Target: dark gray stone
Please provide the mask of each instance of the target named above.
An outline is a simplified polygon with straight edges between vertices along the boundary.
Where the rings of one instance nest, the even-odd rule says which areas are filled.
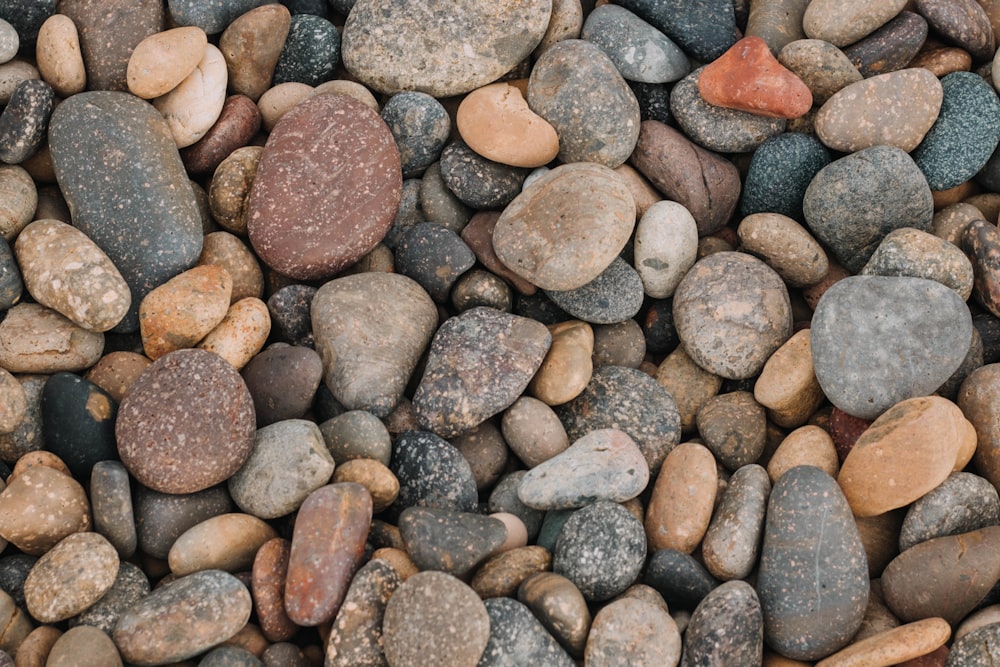
[[[600,275],[581,287],[567,291],[546,290],[546,295],[557,305],[575,318],[594,324],[610,324],[624,321],[635,316],[641,308],[645,294],[641,278],[632,266],[621,257],[617,257]]]
[[[665,124],[673,124],[673,118],[670,108],[670,87],[663,84],[654,84],[639,82],[628,82],[631,89],[636,98],[640,108],[640,117],[642,121],[649,120],[656,120]]]
[[[273,74],[273,85],[289,82],[300,82],[312,86],[316,86],[333,78],[340,56],[340,34],[334,25],[323,17],[309,14],[297,14],[292,16],[287,36]]]
[[[57,0],[1,0],[0,5],[0,17],[12,25],[17,32],[19,38],[20,52],[33,57],[39,29],[46,19],[56,12]]]
[[[504,475],[497,481],[489,495],[487,508],[490,513],[504,512],[512,514],[520,518],[526,527],[530,543],[535,543],[537,537],[539,544],[552,551],[559,530],[556,530],[547,544],[541,544],[540,532],[544,521],[548,519],[552,512],[545,512],[528,507],[519,499],[518,490],[522,479],[528,472],[524,470],[518,470]]]
[[[908,509],[900,530],[899,547],[901,552],[919,543],[938,537],[961,534],[1000,523],[1000,497],[995,487],[987,479],[968,472],[958,472],[951,475],[935,489],[913,503]]]
[[[89,490],[94,530],[108,539],[123,559],[131,557],[135,553],[138,543],[132,498],[131,479],[123,464],[116,460],[105,460],[95,464],[89,478]]]
[[[622,0],[621,5],[629,9],[656,27],[676,42],[696,60],[707,63],[719,57],[738,40],[734,3],[730,0]]]
[[[708,667],[724,664],[739,665],[743,667],[760,667],[763,657],[763,618],[759,599],[753,588],[746,581],[736,580],[724,583],[709,593],[693,612],[684,634],[684,652],[681,667]]]
[[[121,561],[115,581],[102,598],[75,617],[69,619],[69,626],[87,625],[96,627],[110,635],[122,614],[150,592],[151,588],[148,578],[139,567],[127,561]]]
[[[815,175],[831,161],[830,152],[815,136],[795,132],[779,134],[766,140],[754,151],[741,192],[740,211],[743,216],[764,212],[778,213],[803,222],[803,199],[807,188]]]
[[[9,164],[18,164],[35,155],[44,143],[50,117],[54,107],[55,95],[51,87],[41,79],[28,79],[18,85],[0,116],[0,161]]]
[[[550,551],[554,551],[556,543],[564,525],[576,510],[570,509],[566,510],[551,510],[544,512],[544,518],[541,522],[536,541],[537,545],[545,548]],[[527,471],[517,471],[524,474]]]
[[[407,552],[420,570],[438,570],[463,578],[504,543],[507,537],[507,528],[499,519],[472,513],[435,508],[413,506],[402,511],[399,518],[398,525]]]
[[[865,79],[866,78],[903,69],[917,54],[927,38],[928,26],[923,17],[910,11],[903,11],[887,23],[866,37],[843,49],[844,53]]]
[[[456,232],[461,232],[469,222],[473,212],[450,191],[442,178],[440,163],[436,162],[428,166],[424,171],[420,180],[419,197],[419,207],[428,222],[434,222]]]
[[[154,558],[167,559],[170,548],[179,536],[193,526],[212,517],[231,512],[233,508],[233,503],[224,485],[213,487],[196,493],[177,495],[162,493],[137,485],[134,496],[135,500],[134,510],[140,550]]]
[[[265,349],[252,358],[240,372],[253,401],[258,429],[283,420],[303,418],[312,405],[322,377],[322,359],[312,348],[296,346],[284,346]]]
[[[691,555],[671,549],[661,549],[653,553],[641,581],[660,592],[671,609],[680,608],[692,611],[719,583],[705,568],[702,564]]]
[[[949,651],[944,667],[995,667],[1000,664],[1000,623],[994,623],[979,628],[970,632],[954,642]]]
[[[812,320],[811,349],[816,376],[824,392],[833,404],[850,415],[864,419],[873,419],[898,402],[912,397],[928,395],[944,383],[964,360],[972,339],[972,322],[968,307],[954,291],[935,281],[909,277],[853,276],[840,281],[828,290],[819,301]]]
[[[56,373],[48,378],[42,393],[42,412],[43,434],[46,448],[62,459],[76,479],[85,481],[90,479],[92,469],[97,462],[118,459],[114,430],[117,411],[117,404],[109,394],[98,386],[72,373]]]
[[[440,161],[441,176],[449,190],[463,203],[473,208],[480,209],[502,208],[511,202],[520,192],[529,170],[493,162],[477,154],[461,141],[456,141],[443,149]]]
[[[37,561],[38,557],[17,553],[0,558],[0,589],[10,595],[21,609],[25,609],[24,584],[29,572]]]
[[[407,508],[416,506],[455,510],[465,512],[473,512],[477,509],[478,499],[474,476],[468,463],[457,449],[435,434],[422,431],[406,431],[395,441],[390,469],[399,481],[400,489],[394,508],[399,512]]]
[[[23,293],[23,282],[18,264],[14,256],[11,245],[0,235],[0,311],[4,311],[19,302]]]
[[[254,8],[267,4],[271,0],[168,0],[167,4],[170,15],[178,26],[197,26],[210,35],[220,33],[236,18]]]
[[[500,597],[488,599],[484,601],[490,620],[490,638],[477,667],[520,667],[526,665],[543,665],[547,667],[572,667],[576,664],[572,659],[525,605],[513,599]]]
[[[475,264],[476,258],[472,251],[459,235],[453,231],[435,223],[419,223],[410,226],[403,232],[395,251],[395,265],[398,272],[411,278],[421,285],[437,303],[446,303],[452,287],[459,278]]]
[[[311,317],[311,302],[317,291],[315,287],[309,285],[293,284],[281,288],[268,298],[267,304],[272,324],[272,332],[278,335],[284,342],[310,348],[314,346]]]
[[[437,161],[449,137],[451,128],[451,120],[443,105],[433,97],[425,93],[416,91],[408,91],[395,94],[384,105],[381,112],[382,119],[386,122],[399,148],[404,178],[419,177],[429,165]]]
[[[679,80],[691,70],[687,57],[679,47],[661,32],[625,8],[611,4],[598,7],[589,14],[583,26],[581,38],[594,43],[606,53],[626,80],[650,83],[663,83]]]

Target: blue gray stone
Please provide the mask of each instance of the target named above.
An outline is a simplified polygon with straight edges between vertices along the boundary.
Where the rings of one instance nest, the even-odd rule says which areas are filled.
[[[650,83],[664,83],[678,80],[690,72],[690,64],[686,55],[677,45],[656,28],[621,6],[609,4],[598,7],[588,15],[582,29],[581,38],[597,45],[607,54],[626,80]]]
[[[644,297],[643,283],[638,273],[630,264],[618,256],[600,275],[581,287],[567,291],[545,290],[546,295],[558,306],[575,318],[594,324],[612,324],[630,319],[638,313],[643,303]]]
[[[573,660],[538,620],[528,607],[515,599],[501,597],[488,599],[484,601],[490,620],[490,638],[477,667],[520,667],[526,665],[544,665],[548,667],[572,667],[576,664]]]
[[[698,560],[689,554],[671,549],[660,549],[652,554],[641,581],[660,592],[670,609],[694,610],[700,603],[719,583]]]
[[[738,40],[734,3],[730,0],[622,0],[619,4],[632,11],[666,34],[678,44],[694,59],[705,63],[715,60]]]
[[[423,287],[433,299],[439,303],[447,302],[452,287],[459,278],[475,264],[476,259],[474,253],[456,232],[434,223],[419,223],[407,227],[400,238],[395,251],[395,268],[400,274],[410,277]]]
[[[512,201],[520,192],[525,179],[528,174],[528,170],[491,161],[477,154],[461,141],[457,141],[445,147],[441,153],[440,166],[441,176],[446,186],[462,203],[477,209],[501,209]]]
[[[220,33],[234,20],[241,15],[257,7],[267,4],[272,0],[167,0],[168,10],[175,23],[179,26],[197,26],[210,35]]]
[[[751,159],[741,192],[740,211],[743,216],[764,212],[779,213],[799,221],[804,220],[802,205],[806,190],[815,175],[832,160],[828,149],[815,137],[807,134],[786,132],[767,139],[757,148]]]
[[[1000,525],[1000,498],[996,489],[987,479],[968,472],[955,472],[937,487],[913,503],[907,511],[900,530],[899,543],[900,553],[917,544],[934,538],[970,532],[992,525]]]
[[[440,102],[428,94],[416,91],[408,91],[395,94],[386,102],[381,112],[382,119],[388,126],[399,149],[404,178],[412,178],[420,176],[428,166],[438,160],[450,135],[451,127],[451,120],[446,110]]]
[[[36,154],[45,142],[50,117],[54,107],[55,95],[51,87],[41,79],[28,79],[19,84],[0,116],[0,161],[9,164],[18,164]]]
[[[517,470],[501,476],[490,493],[487,502],[487,508],[490,513],[506,512],[514,515],[521,519],[527,530],[530,543],[535,543],[537,538],[537,542],[551,551],[559,531],[555,529],[550,543],[546,545],[541,543],[540,531],[544,521],[547,521],[552,512],[545,512],[528,507],[520,499],[518,493],[520,484],[527,470]]]
[[[329,21],[322,17],[310,14],[295,14],[291,18],[288,34],[275,68],[272,81],[274,85],[289,82],[300,82],[312,86],[317,86],[326,81],[333,79],[340,56],[340,34],[335,26]]]

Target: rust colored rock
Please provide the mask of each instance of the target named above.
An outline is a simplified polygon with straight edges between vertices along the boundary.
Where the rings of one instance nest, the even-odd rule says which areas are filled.
[[[666,457],[653,489],[645,519],[646,534],[651,550],[672,549],[685,553],[692,553],[700,543],[709,526],[718,487],[718,478],[715,459],[709,449],[702,445],[694,443],[683,443],[674,448]]]
[[[227,271],[223,267],[215,265],[203,265],[187,270],[154,289],[142,300],[139,310],[139,320],[143,346],[146,356],[155,360],[170,352],[180,349],[193,347],[224,319],[229,308],[233,282]]]
[[[300,628],[288,617],[284,603],[284,593],[291,543],[287,540],[277,537],[263,544],[258,550],[253,563],[251,577],[251,593],[261,630],[266,638],[273,642],[285,641],[293,636]]]
[[[809,88],[792,72],[779,63],[764,40],[755,36],[748,36],[737,42],[719,58],[705,67],[698,79],[698,89],[703,98],[710,104],[770,117],[791,119],[801,117],[810,110],[813,100]]]
[[[829,427],[831,438],[833,439],[840,463],[844,461],[858,439],[868,428],[871,424],[872,420],[865,420],[848,414],[838,408],[834,407],[831,412]]]
[[[372,501],[368,492],[363,486],[353,483],[330,484],[313,492],[303,503],[296,518],[290,553],[284,598],[287,614],[292,621],[302,626],[313,626],[330,621],[339,610],[355,572],[361,564],[372,515]]]
[[[402,176],[399,152],[390,130],[377,114],[361,102],[342,95],[318,95],[298,105],[283,117],[267,140],[249,196],[247,208],[247,229],[252,245],[264,262],[279,273],[301,280],[326,278],[359,260],[382,240],[396,215],[402,192]]]
[[[196,143],[183,149],[180,153],[182,160],[190,173],[197,175],[212,173],[219,164],[233,151],[248,144],[261,128],[261,118],[259,107],[246,95],[231,95],[226,100],[219,118],[208,132]]]

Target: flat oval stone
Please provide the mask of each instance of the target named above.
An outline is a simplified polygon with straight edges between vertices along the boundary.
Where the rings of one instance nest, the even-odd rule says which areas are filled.
[[[911,505],[907,511],[900,530],[899,545],[901,552],[930,539],[969,532],[992,525],[1000,525],[1000,500],[995,487],[982,477],[969,472],[957,472],[952,474],[939,485]]]
[[[547,548],[536,545],[529,545],[498,552],[483,562],[470,582],[470,586],[483,599],[499,597],[514,597],[521,583],[533,575],[551,570],[552,564],[552,555]]]
[[[261,146],[252,145],[236,148],[223,159],[215,169],[208,187],[209,209],[214,220],[225,230],[244,237],[247,231],[247,206],[248,196],[257,171],[263,150]]]
[[[623,662],[636,665],[645,664],[678,665],[682,652],[680,632],[674,620],[665,610],[643,600],[632,598],[621,598],[603,607],[597,612],[587,640],[584,658],[587,665],[607,667]]]
[[[119,452],[126,467],[139,482],[152,489],[166,493],[190,493],[202,490],[226,480],[239,469],[250,455],[254,444],[255,421],[252,400],[240,375],[219,356],[203,350],[179,350],[157,360],[133,384],[119,409],[116,430]],[[199,401],[191,402],[190,396],[199,396]]]
[[[678,80],[689,72],[690,66],[686,55],[671,39],[627,9],[616,5],[606,5],[597,8],[588,15],[582,29],[581,38],[596,44],[607,54],[626,80],[650,83],[664,83]]]
[[[662,31],[695,59],[702,62],[711,62],[723,54],[738,38],[733,4],[724,0],[710,0],[694,5],[683,0],[625,0],[621,4]]]
[[[262,520],[247,514],[239,513],[228,513],[212,517],[193,526],[179,536],[168,552],[168,564],[174,576],[184,576],[198,571],[211,570],[221,570],[231,572],[246,571],[253,563],[255,554],[262,545],[277,536],[273,528]]]
[[[256,553],[250,574],[250,588],[261,631],[267,640],[277,642],[289,639],[299,630],[299,626],[289,620],[284,603],[284,595],[290,549],[290,542],[282,538],[274,538],[263,544]]]
[[[382,667],[385,663],[382,628],[385,611],[388,601],[402,583],[402,578],[389,563],[373,558],[360,568],[355,575],[345,597],[344,603],[332,623],[329,639],[326,644],[326,661],[330,667]]]
[[[760,602],[754,589],[745,581],[729,581],[719,586],[705,597],[692,614],[684,635],[684,665],[711,664],[719,660],[749,666],[762,664],[764,623]]]
[[[48,140],[60,188],[73,211],[73,225],[92,239],[107,254],[132,290],[132,302],[127,315],[115,328],[121,332],[138,331],[138,305],[152,289],[195,264],[202,248],[202,228],[196,200],[165,119],[150,105],[129,94],[105,91],[79,93],[61,104],[52,115]]]
[[[925,17],[932,28],[943,36],[950,42],[954,43],[970,53],[976,61],[989,60],[993,57],[996,47],[995,40],[990,17],[984,6],[965,0],[949,3],[938,0],[921,0],[916,3],[917,10]]]
[[[97,462],[116,459],[117,455],[114,433],[117,404],[106,392],[91,382],[70,373],[57,373],[48,377],[41,399],[43,434],[46,448],[61,458],[77,479],[91,480],[91,469]]]
[[[225,104],[227,78],[225,58],[219,49],[210,44],[205,47],[204,55],[192,72],[173,89],[153,101],[154,106],[166,119],[177,147],[182,148],[192,145],[202,138],[217,121]]]
[[[233,282],[233,287],[230,297],[230,305],[234,304],[242,299],[250,297],[259,298],[263,295],[263,273],[257,260],[247,244],[235,235],[225,231],[207,233],[204,239],[203,250],[198,261],[199,265],[211,264],[220,266],[226,270]]]
[[[519,88],[504,82],[499,82],[476,89],[463,98],[456,115],[456,124],[461,137],[470,148],[487,159],[517,167],[533,168],[543,166],[555,159],[559,151],[559,138],[554,127],[530,108]]]
[[[123,614],[113,631],[112,638],[126,661],[139,664],[164,664],[188,659],[229,638],[246,624],[252,610],[252,600],[249,592],[236,576],[217,570],[206,570],[177,579],[156,589]]]
[[[931,189],[936,191],[945,190],[963,183],[982,169],[1000,141],[1000,101],[991,86],[976,74],[969,72],[954,72],[941,79],[943,94],[940,113],[921,143],[913,150],[912,158],[925,176]]]
[[[340,59],[340,49],[341,37],[335,26],[324,17],[310,14],[293,14],[281,53],[275,67],[272,81],[276,85],[292,81],[304,83],[311,86],[317,86],[326,81],[332,79]]]
[[[549,632],[574,656],[583,656],[591,623],[591,616],[585,599],[576,586],[567,578],[551,572],[542,572],[530,576],[521,583],[517,592],[518,599],[530,609]]]
[[[907,2],[903,0],[892,0],[874,7],[860,0],[850,0],[846,3],[835,0],[823,0],[811,4],[803,16],[803,29],[810,38],[825,40],[840,48],[859,40],[875,30],[898,14]]]
[[[225,488],[221,486],[216,486],[197,492],[178,495],[161,493],[137,485],[134,496],[134,513],[139,545],[143,552],[155,558],[166,560],[170,548],[179,536],[193,526],[211,517],[232,511],[233,504]]]
[[[844,49],[844,53],[857,67],[860,73],[866,78],[904,68],[913,60],[926,40],[928,31],[927,22],[919,15],[909,11],[903,11],[887,23],[863,39]]]
[[[398,525],[407,552],[421,571],[431,570],[442,571],[460,578],[467,577],[480,562],[500,548],[507,536],[507,529],[501,521],[495,518],[471,513],[436,508],[412,506],[407,508],[400,514]]]
[[[551,334],[542,324],[530,319],[505,313],[486,307],[477,307],[447,320],[439,327],[432,340],[423,377],[413,397],[413,404],[418,420],[422,427],[443,437],[453,437],[471,429],[510,406],[523,392],[549,349]]]
[[[967,301],[972,291],[974,276],[973,267],[967,256],[956,246],[932,234],[914,229],[902,228],[890,232],[882,241],[859,275],[910,276],[934,280],[954,290],[962,300]]]
[[[756,588],[764,615],[764,634],[766,641],[783,655],[799,660],[813,660],[830,654],[847,644],[862,623],[868,598],[869,578],[863,546],[848,504],[833,478],[813,466],[799,466],[785,473],[774,486],[769,501]],[[798,567],[801,562],[818,563],[818,567],[805,569]]]
[[[75,324],[57,312],[36,303],[20,303],[7,310],[5,319],[0,324],[0,366],[12,373],[32,373],[79,372],[93,365],[100,358],[104,348],[105,339],[102,333],[89,331]]]
[[[406,431],[395,441],[390,469],[400,482],[400,490],[395,506],[401,510],[413,506],[418,506],[474,512],[478,503],[475,479],[467,461],[454,446],[432,433],[421,431]]]
[[[439,98],[463,94],[499,78],[531,53],[545,34],[552,8],[552,0],[533,0],[527,4],[503,1],[498,5],[487,7],[475,2],[456,3],[445,15],[437,12],[433,4],[425,2],[401,8],[383,0],[356,0],[343,30],[342,55],[345,68],[368,86],[382,93],[392,94],[404,90],[418,90]]]
[[[780,63],[795,73],[810,89],[815,105],[823,105],[834,94],[845,86],[861,81],[863,77],[847,56],[838,48],[829,42],[821,39],[799,39],[785,45],[777,55]]]
[[[840,471],[840,461],[837,448],[831,435],[819,426],[807,425],[796,429],[783,439],[767,463],[767,472],[772,482],[777,481],[780,477],[793,468],[800,465],[811,465],[819,468],[835,478]]]
[[[266,342],[270,331],[270,319],[266,303],[255,297],[246,297],[232,304],[221,321],[198,343],[197,347],[217,354],[237,370],[242,369],[262,348]]]
[[[411,178],[421,175],[425,169],[439,158],[449,138],[451,127],[451,120],[444,106],[432,96],[419,91],[407,91],[395,94],[386,102],[380,114],[393,136],[400,153],[400,157],[404,178]]]
[[[92,626],[99,629],[110,636],[121,615],[151,592],[149,580],[139,567],[127,561],[121,561],[119,565],[117,574],[111,588],[96,602],[76,616],[70,619],[68,623],[71,628],[81,625]]]
[[[54,14],[45,19],[38,30],[38,38],[35,51],[38,70],[41,76],[53,89],[58,96],[65,99],[70,96],[84,91],[86,87],[86,70],[77,29],[72,19],[63,14]]]
[[[557,667],[569,667],[576,664],[525,605],[511,598],[499,597],[488,599],[484,601],[490,621],[490,637],[479,663],[480,667],[520,664],[542,664]]]
[[[140,333],[145,354],[154,361],[167,354],[180,349],[193,347],[222,322],[229,307],[232,288],[232,279],[224,268],[214,265],[203,265],[192,268],[177,275],[151,291],[144,297],[139,309]]]
[[[13,244],[18,233],[29,223],[34,219],[36,209],[39,201],[37,188],[31,176],[23,167],[15,165],[0,165],[0,190],[6,199],[0,209],[0,233],[8,244]]]
[[[846,667],[859,667],[864,664],[885,663],[911,665],[912,661],[932,653],[938,648],[942,647],[951,635],[951,626],[942,618],[927,618],[887,630],[854,642],[844,649],[817,663],[822,667],[831,667],[835,665]]]
[[[323,359],[324,382],[335,398],[349,410],[364,409],[383,417],[391,412],[402,397],[409,378],[434,334],[438,321],[437,310],[431,297],[413,280],[397,274],[370,272],[342,277],[325,283],[313,298],[311,312],[317,351]],[[365,331],[364,339],[355,335],[355,331]]]
[[[649,547],[654,550],[673,549],[688,554],[693,552],[701,541],[709,525],[719,484],[715,458],[705,446],[697,443],[686,442],[674,447],[666,457],[650,495],[644,521],[644,526]]]
[[[635,147],[640,127],[640,112],[638,102],[612,61],[598,46],[587,41],[572,39],[557,43],[544,52],[532,70],[528,86],[527,100],[531,109],[554,127],[559,137],[559,159],[564,163],[593,162],[612,168],[623,164]]]
[[[44,623],[53,623],[70,618],[95,603],[110,589],[116,578],[119,563],[117,551],[105,538],[94,532],[80,532],[67,536],[38,560],[29,573],[24,585],[25,602],[28,610],[34,618]]]
[[[823,248],[807,230],[794,220],[779,213],[755,213],[744,218],[736,230],[741,243],[741,249],[762,259],[791,287],[805,287],[816,284],[825,277],[829,269],[829,261]]]
[[[196,26],[186,26],[167,30],[150,35],[137,44],[129,59],[126,76],[129,91],[144,99],[151,99],[165,94],[176,87],[189,75],[193,72],[204,56],[207,40],[205,32]]]
[[[963,361],[971,338],[971,317],[966,306],[954,291],[935,281],[906,277],[857,276],[843,279],[824,293],[813,317],[810,340],[815,374],[825,394],[837,407],[856,417],[872,419],[903,399],[929,394],[946,381]],[[901,357],[910,362],[903,368],[896,361]]]
[[[797,332],[782,345],[767,361],[754,386],[754,399],[767,408],[769,419],[779,426],[786,428],[796,428],[806,423],[825,398],[814,372],[811,350],[811,333],[808,328]]]
[[[46,138],[47,127],[54,105],[55,96],[51,87],[40,79],[29,79],[18,85],[0,117],[0,160],[8,164],[18,164],[35,155],[41,148]]]
[[[671,297],[683,276],[696,260],[698,235],[697,224],[691,214],[683,205],[668,201],[658,201],[648,208],[642,215],[636,227],[634,240],[635,268],[643,284],[644,291],[647,296],[658,299]]]
[[[268,137],[247,202],[247,229],[252,245],[264,263],[283,274],[299,279],[327,278],[364,256],[384,237],[398,209],[402,188],[399,153],[391,133],[376,113],[362,103],[343,95],[318,95],[303,102],[285,115]]]
[[[726,489],[717,505],[701,544],[703,562],[713,576],[725,581],[746,578],[757,563],[767,504],[772,486],[767,471],[757,464],[749,464],[735,471],[729,479]]]
[[[137,534],[128,472],[119,461],[106,460],[95,463],[89,477],[90,481],[89,488],[92,507],[94,530],[108,539],[124,559],[133,555],[137,546]]]
[[[836,259],[850,271],[857,272],[863,267],[885,235],[897,228],[910,227],[928,232],[933,215],[933,202],[927,180],[913,159],[902,150],[893,146],[878,145],[861,150],[839,159],[822,168],[811,181],[804,195],[803,208],[806,225],[819,241],[829,248]]]

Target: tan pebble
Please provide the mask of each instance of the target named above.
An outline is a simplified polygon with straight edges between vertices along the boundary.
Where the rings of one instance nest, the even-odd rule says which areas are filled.
[[[399,491],[399,481],[389,468],[382,463],[372,459],[358,458],[343,463],[334,471],[331,483],[348,482],[354,482],[362,485],[368,490],[372,498],[373,508],[373,513],[377,514],[388,508],[397,498]]]
[[[553,0],[551,13],[547,29],[540,42],[533,52],[535,60],[547,49],[560,41],[578,38],[581,32],[584,20],[584,14],[581,0]]]
[[[782,442],[772,456],[767,466],[767,471],[772,483],[776,482],[783,474],[792,468],[801,465],[811,465],[820,468],[832,477],[836,477],[839,470],[839,463],[835,446],[828,432],[818,426],[806,425],[791,432]]]
[[[801,225],[791,218],[777,213],[757,213],[746,217],[738,224],[737,233],[744,250],[759,257],[782,277],[790,287],[803,287],[817,283],[825,276],[829,267],[827,255],[816,239]]]
[[[216,569],[234,572],[249,569],[259,548],[277,535],[271,526],[259,518],[244,513],[227,513],[210,518],[191,527],[177,538],[168,554],[168,563],[173,574],[178,577],[202,570]]]
[[[899,538],[903,520],[906,512],[904,508],[869,517],[854,517],[866,556],[870,576],[874,578],[880,575],[886,567],[899,553]]]
[[[38,202],[38,194],[36,186],[30,174],[23,168],[17,165],[0,165],[0,233],[9,243],[13,243],[15,238],[26,225],[33,219]]]
[[[664,358],[657,369],[655,376],[656,381],[668,391],[674,399],[681,417],[682,431],[689,432],[695,430],[697,413],[709,400],[719,392],[723,381],[721,377],[701,368],[690,358],[682,344]]]
[[[10,308],[5,319],[0,324],[0,366],[13,373],[33,373],[80,372],[93,365],[101,356],[104,346],[104,334],[96,332],[87,331],[57,312],[37,303],[21,303]]]
[[[532,468],[566,450],[570,445],[569,440],[561,421],[549,405],[540,400],[527,396],[522,396],[504,412],[501,422],[501,432],[509,447],[528,468]]]
[[[136,45],[129,59],[126,77],[129,90],[138,97],[145,99],[152,99],[167,93],[175,88],[196,69],[204,57],[207,44],[207,36],[201,28],[194,26],[186,26],[171,29],[148,36]]]
[[[977,610],[966,617],[956,629],[954,633],[954,640],[957,641],[967,634],[982,627],[996,623],[1000,623],[1000,604],[993,604]]]
[[[269,641],[258,626],[252,623],[247,623],[234,635],[219,645],[222,646],[231,646],[245,650],[257,657],[260,658],[270,645]]]
[[[36,43],[36,61],[41,78],[49,84],[58,97],[65,98],[86,90],[86,70],[77,29],[72,19],[63,14],[53,14],[40,26]]]
[[[377,113],[380,112],[379,103],[368,88],[361,84],[353,81],[341,79],[337,79],[328,81],[322,83],[314,89],[314,94],[342,94],[351,97],[360,101]]]
[[[899,13],[907,3],[907,0],[888,0],[874,5],[866,0],[813,0],[807,8],[802,18],[803,30],[810,38],[825,40],[839,47],[847,46],[866,36],[884,24]]]
[[[107,539],[95,532],[79,532],[67,536],[46,553],[33,565],[24,583],[25,607],[34,618],[44,623],[53,623],[65,620],[78,614],[102,598],[115,582],[119,567],[118,553]]]
[[[631,193],[636,204],[636,219],[639,220],[652,205],[663,200],[662,194],[640,173],[628,164],[622,164],[614,169]]]
[[[31,631],[18,646],[15,662],[15,667],[46,667],[46,662],[53,645],[63,634],[61,630],[51,625],[42,625]]]
[[[517,596],[520,601],[529,607],[550,633],[575,657],[580,659],[583,655],[592,619],[585,599],[577,586],[564,576],[549,571],[530,576],[518,587]]]
[[[219,46],[227,62],[231,93],[245,95],[256,102],[269,86],[288,33],[291,19],[290,11],[282,5],[275,3],[261,6],[244,13],[229,24],[220,37]]]
[[[419,568],[412,561],[406,551],[398,548],[390,547],[384,547],[374,551],[372,555],[372,559],[380,559],[390,564],[400,577],[404,581],[414,574],[419,573]]]
[[[951,632],[950,624],[942,618],[931,617],[896,627],[854,643],[818,662],[815,667],[870,667],[874,665],[893,665],[928,653],[943,645],[949,639]]]
[[[972,64],[972,56],[966,51],[957,47],[951,47],[932,39],[925,41],[919,52],[905,67],[910,68],[922,68],[927,69],[940,78],[954,72],[971,70]]]
[[[709,526],[718,488],[718,474],[714,456],[704,445],[688,442],[676,446],[665,458],[654,486],[644,522],[649,548],[653,550],[668,548],[690,554],[698,546]]]
[[[815,374],[812,361],[809,328],[797,332],[783,344],[766,362],[754,386],[754,398],[768,410],[768,416],[775,424],[784,428],[794,428],[805,424],[825,398]]]
[[[590,381],[593,370],[592,358],[594,346],[594,331],[588,323],[576,320],[572,320],[548,326],[552,338],[552,343],[540,367],[528,385],[528,392],[533,396],[551,406],[560,405],[573,399],[582,392]]]
[[[240,370],[262,349],[267,340],[271,326],[270,316],[266,303],[255,297],[247,297],[231,305],[221,322],[206,335],[197,346],[220,355],[236,369]]]
[[[456,122],[459,133],[470,148],[487,159],[517,167],[533,168],[545,165],[553,160],[559,153],[559,140],[555,129],[544,119],[533,112],[519,89],[505,82],[500,82],[484,86],[467,94],[458,108]]]
[[[178,148],[184,148],[193,144],[203,137],[219,118],[226,99],[227,83],[227,73],[224,59],[220,51],[214,45],[208,44],[205,49],[203,57],[194,70],[176,87],[164,95],[153,100],[153,104],[166,120]]]
[[[80,625],[69,629],[59,637],[52,646],[45,667],[121,667],[123,663],[120,655],[112,639],[101,629],[88,625]]]
[[[974,181],[970,180],[945,190],[932,191],[933,206],[935,211],[939,210],[953,204],[964,201],[978,192],[978,186]]]
[[[267,132],[271,132],[282,116],[303,101],[313,96],[315,92],[314,88],[306,84],[298,82],[285,82],[270,88],[261,95],[257,103],[261,116],[263,126]]]
[[[499,512],[488,515],[494,518],[498,519],[504,523],[507,531],[507,537],[504,543],[495,551],[499,553],[526,546],[528,542],[528,536],[527,529],[523,521],[515,515],[505,512]]]
[[[979,208],[966,202],[961,202],[946,207],[936,212],[933,217],[931,228],[931,233],[961,248],[961,240],[965,230],[972,221],[984,218],[983,214]]]
[[[27,398],[23,388],[16,378],[10,373],[0,367],[0,434],[12,433],[22,421],[27,411]]]
[[[980,212],[983,218],[992,223],[996,223],[1000,214],[1000,193],[990,192],[981,192],[983,193],[973,194],[963,199],[962,203],[969,204],[977,208]]]
[[[483,599],[494,597],[513,597],[524,580],[536,573],[551,570],[552,554],[542,546],[530,545],[502,552],[490,557],[478,568],[469,585]]]
[[[211,214],[217,223],[227,231],[240,236],[247,236],[246,205],[250,189],[256,174],[263,148],[259,146],[245,146],[234,151],[221,162],[216,169],[210,182],[208,193]]]
[[[8,62],[0,65],[0,105],[6,105],[16,89],[21,83],[27,80],[40,78],[40,74],[37,68],[31,63],[20,58],[16,58]]]
[[[231,304],[247,297],[261,298],[264,290],[263,272],[257,259],[246,243],[231,233],[222,231],[205,234],[202,252],[196,265],[206,265],[211,264],[223,267],[229,274],[233,282],[231,297]]]
[[[67,536],[90,528],[90,509],[86,494],[82,486],[70,476],[47,467],[35,467],[13,478],[0,495],[0,535],[24,552],[33,555],[41,555]]]
[[[117,351],[106,354],[93,366],[86,372],[85,379],[97,385],[109,393],[115,401],[120,403],[134,380],[153,362],[143,355],[134,352],[122,351]]]
[[[19,607],[11,596],[4,591],[0,591],[0,649],[13,656],[17,654],[19,648],[33,630],[34,626],[28,614]]]
[[[181,273],[148,293],[141,303],[139,309],[140,330],[145,354],[154,361],[167,353],[180,349],[193,347],[224,319],[229,308],[232,280],[221,266],[198,266]]]
[[[66,475],[71,475],[69,468],[61,458],[51,452],[43,450],[38,450],[24,454],[18,458],[7,480],[8,483],[16,477],[33,468],[44,467],[52,469]]]

